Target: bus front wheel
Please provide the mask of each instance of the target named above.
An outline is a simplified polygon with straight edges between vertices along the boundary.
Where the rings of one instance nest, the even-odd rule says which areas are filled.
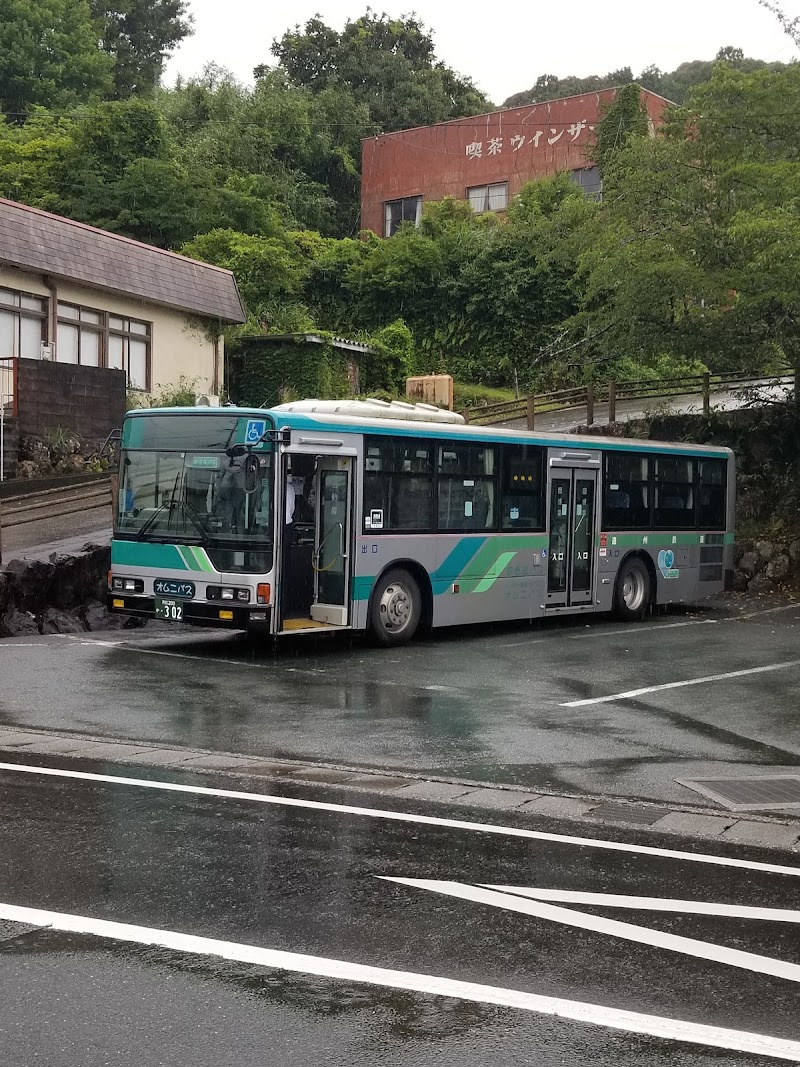
[[[370,631],[379,644],[386,646],[397,646],[405,643],[412,638],[418,627],[421,615],[422,599],[418,583],[408,571],[399,568],[390,571],[381,578],[373,593],[370,612]]]
[[[634,557],[624,562],[618,575],[615,588],[614,611],[618,618],[628,621],[642,618],[651,601],[652,590],[650,574],[646,565],[640,558]]]

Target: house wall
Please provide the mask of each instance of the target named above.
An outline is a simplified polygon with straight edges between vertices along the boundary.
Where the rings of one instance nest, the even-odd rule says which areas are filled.
[[[181,376],[197,381],[197,393],[219,391],[223,381],[224,342],[220,336],[215,351],[215,343],[203,330],[199,321],[184,313],[122,296],[53,279],[59,300],[115,315],[151,322],[151,362],[150,385],[152,391],[160,391],[161,387],[176,383]],[[0,265],[0,286],[19,290],[44,297],[51,295],[41,276]],[[55,341],[52,324],[48,323],[47,339]]]
[[[362,141],[362,228],[383,235],[385,201],[421,194],[424,203],[450,197],[465,199],[469,187],[508,181],[509,201],[526,182],[567,170],[575,170],[592,166],[588,156],[594,128],[616,95],[611,89],[378,136]],[[668,100],[645,91],[641,95],[653,128],[660,124]]]

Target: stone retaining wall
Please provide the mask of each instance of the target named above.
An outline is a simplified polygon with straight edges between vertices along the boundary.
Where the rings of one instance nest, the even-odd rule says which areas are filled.
[[[789,541],[770,540],[740,541],[735,545],[734,554],[735,568],[733,590],[747,592],[756,595],[788,588],[796,588],[800,582],[800,538]]]

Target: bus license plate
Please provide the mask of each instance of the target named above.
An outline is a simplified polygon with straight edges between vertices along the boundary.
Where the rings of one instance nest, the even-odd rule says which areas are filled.
[[[156,598],[155,601],[155,617],[170,621],[183,621],[183,611],[184,605],[180,601]]]

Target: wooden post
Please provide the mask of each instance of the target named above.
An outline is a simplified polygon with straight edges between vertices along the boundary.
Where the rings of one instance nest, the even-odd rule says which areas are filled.
[[[534,430],[535,418],[535,395],[528,395],[526,398],[526,414],[527,428],[530,432]]]
[[[608,386],[608,420],[609,424],[616,422],[616,382],[610,382]]]
[[[594,393],[592,385],[587,385],[586,390],[587,426],[591,426],[594,421]]]
[[[703,413],[706,418],[710,415],[710,373],[706,372],[703,376],[702,392],[703,398]]]
[[[460,414],[463,416],[465,423],[469,424],[470,420],[469,409],[463,409]]]

